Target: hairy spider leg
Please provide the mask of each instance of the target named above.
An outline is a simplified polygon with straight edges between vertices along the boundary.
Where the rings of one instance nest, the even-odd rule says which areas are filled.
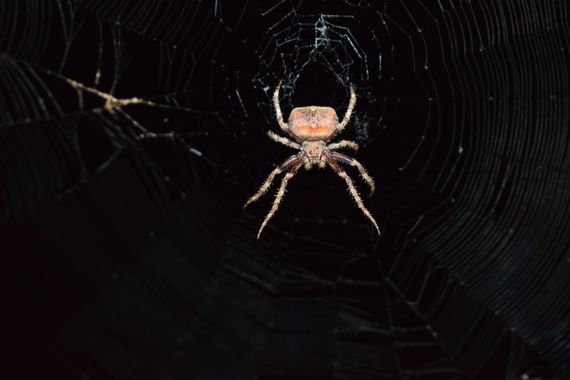
[[[356,96],[354,88],[355,87],[351,83],[350,87],[350,90],[351,94],[349,104],[346,112],[342,120],[338,125],[335,131],[335,132],[331,138],[335,136],[343,130],[346,126],[350,120],[351,116],[352,113],[356,103]]]
[[[300,150],[302,147],[301,145],[277,134],[271,131],[267,132],[269,138],[277,142],[289,147]]]
[[[262,223],[258,232],[257,239],[259,239],[262,231],[266,225],[273,216],[278,209],[285,193],[286,187],[289,181],[296,173],[302,164],[304,159],[301,157],[299,157],[294,165],[286,174],[283,178],[279,189],[276,195],[273,203],[271,208],[269,212]]]
[[[343,148],[347,148],[351,149],[355,151],[359,149],[359,145],[356,143],[352,141],[348,140],[341,140],[341,141],[327,145],[328,150],[334,150]]]
[[[346,172],[339,167],[334,160],[335,159],[331,157],[327,162],[331,167],[340,177],[344,179],[348,187],[349,192],[355,201],[357,205],[364,214],[373,224],[376,229],[378,234],[380,235],[380,230],[377,223],[370,212],[364,205],[362,200],[351,179]]]
[[[347,164],[357,168],[360,174],[364,181],[369,185],[370,191],[369,197],[372,196],[375,190],[375,184],[373,179],[368,173],[362,164],[360,164],[357,160],[353,158],[337,152],[329,152],[329,156],[336,160]]]
[[[289,169],[292,166],[296,164],[299,159],[301,159],[302,155],[298,154],[290,157],[279,166],[272,171],[256,193],[250,197],[244,205],[243,208],[244,209],[250,204],[256,201],[267,192],[273,181],[275,177],[285,170]]]
[[[282,80],[280,80],[277,85],[273,95],[273,102],[276,114],[276,117],[279,125],[282,130],[292,137],[294,137],[294,136],[287,123],[284,121],[282,112],[280,107],[279,94],[280,89],[282,82]]]

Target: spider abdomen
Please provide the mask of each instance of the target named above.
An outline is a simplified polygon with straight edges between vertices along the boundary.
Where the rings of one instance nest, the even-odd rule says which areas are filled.
[[[335,110],[331,107],[313,106],[307,106],[305,107],[296,107],[291,111],[288,122],[290,130],[299,141],[314,140],[322,140],[327,141],[334,133],[338,125],[338,118]]]

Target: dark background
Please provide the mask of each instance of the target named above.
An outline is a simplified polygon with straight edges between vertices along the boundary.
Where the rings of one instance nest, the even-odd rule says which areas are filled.
[[[570,377],[570,191],[569,12],[567,0],[451,1],[232,1],[6,1],[0,1],[0,277],[3,377],[15,379],[554,379]],[[355,155],[377,181],[377,193],[364,201],[381,225],[380,238],[352,201],[342,180],[330,170],[301,171],[290,182],[282,207],[257,241],[255,235],[270,206],[275,189],[244,212],[241,207],[273,168],[294,152],[266,138],[267,129],[279,132],[271,102],[272,90],[282,78],[281,104],[286,117],[294,105],[331,105],[342,116],[348,102],[348,84],[354,84],[359,98],[351,122],[341,137],[358,141],[362,148]],[[147,104],[121,104],[110,99],[144,99]],[[366,188],[353,170],[349,170],[364,195]]]

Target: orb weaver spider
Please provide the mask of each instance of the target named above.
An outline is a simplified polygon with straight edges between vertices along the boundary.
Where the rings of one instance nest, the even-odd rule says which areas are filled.
[[[258,240],[263,229],[278,209],[283,198],[288,181],[295,175],[302,165],[308,170],[315,166],[323,169],[327,164],[346,182],[349,192],[355,201],[358,207],[371,222],[380,235],[380,231],[378,225],[373,216],[365,206],[352,180],[345,171],[341,168],[340,164],[347,164],[356,168],[369,187],[371,196],[376,188],[373,179],[356,159],[337,152],[336,150],[341,148],[358,149],[358,144],[349,140],[343,140],[333,143],[328,143],[341,132],[342,132],[350,120],[356,101],[355,88],[350,84],[350,101],[346,112],[340,123],[335,110],[331,107],[319,106],[310,106],[296,107],[291,111],[287,124],[284,120],[279,101],[279,93],[282,81],[279,81],[273,95],[273,101],[279,126],[291,139],[279,135],[271,131],[267,131],[269,138],[288,147],[299,150],[297,154],[291,156],[272,171],[256,193],[248,199],[243,207],[245,208],[266,193],[276,176],[285,172],[278,191],[271,208],[261,225],[257,236]]]

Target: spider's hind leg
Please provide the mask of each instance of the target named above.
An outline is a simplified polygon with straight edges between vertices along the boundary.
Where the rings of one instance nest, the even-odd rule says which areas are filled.
[[[282,130],[291,136],[293,136],[293,135],[288,125],[284,120],[282,112],[280,106],[279,93],[282,82],[282,80],[280,80],[274,91],[273,98],[273,102],[276,114],[276,117],[279,125]]]

